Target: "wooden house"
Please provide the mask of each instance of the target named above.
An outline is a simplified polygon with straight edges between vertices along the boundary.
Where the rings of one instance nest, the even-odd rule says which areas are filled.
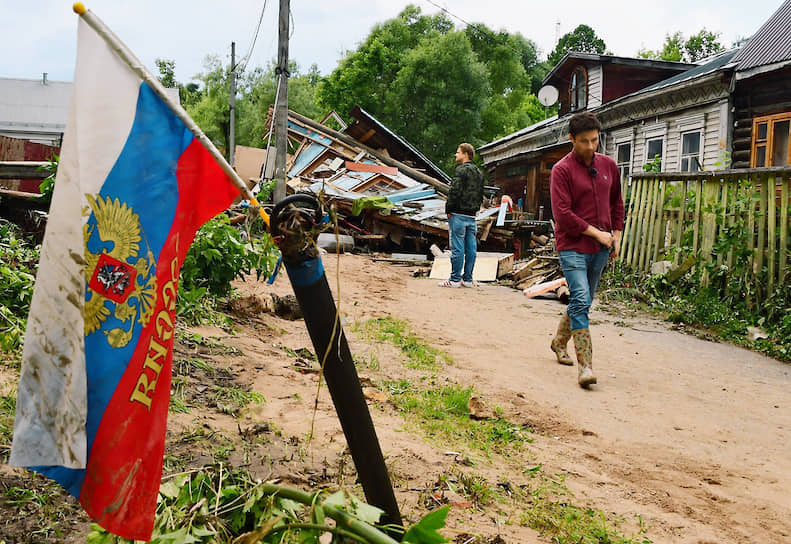
[[[599,151],[616,159],[626,190],[630,174],[640,172],[650,162],[665,172],[690,172],[736,167],[786,165],[791,157],[791,33],[791,0],[787,0],[744,46],[709,57],[696,64],[689,64],[576,53],[568,53],[543,81],[557,88],[559,97],[558,115],[483,146],[479,149],[490,181],[499,186],[517,202],[521,200],[523,210],[545,218],[550,217],[549,176],[553,164],[571,150],[568,134],[568,119],[578,111],[592,111],[602,122]]]

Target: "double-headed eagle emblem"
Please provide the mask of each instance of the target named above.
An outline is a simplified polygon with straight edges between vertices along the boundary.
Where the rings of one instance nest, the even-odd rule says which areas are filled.
[[[153,253],[147,248],[145,256],[140,257],[141,227],[138,214],[116,198],[87,195],[90,210],[86,207],[83,214],[93,216],[94,222],[89,219],[83,228],[86,261],[85,276],[88,283],[84,310],[85,336],[105,327],[104,333],[111,347],[118,348],[126,346],[132,338],[135,322],[146,326],[152,316],[157,295],[156,286],[156,263]],[[104,326],[111,314],[123,325],[113,328]],[[92,252],[88,247],[99,247],[97,252]]]

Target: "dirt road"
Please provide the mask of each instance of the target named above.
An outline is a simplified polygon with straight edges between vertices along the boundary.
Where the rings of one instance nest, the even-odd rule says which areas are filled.
[[[546,470],[566,474],[565,482],[581,503],[630,520],[641,519],[652,542],[707,543],[791,543],[791,405],[789,365],[730,345],[706,341],[671,330],[668,324],[642,316],[610,314],[595,306],[592,316],[594,366],[600,382],[589,391],[577,387],[575,369],[558,365],[548,347],[563,306],[557,301],[529,299],[509,288],[487,284],[475,289],[442,289],[433,281],[409,276],[409,269],[376,262],[361,256],[343,255],[338,276],[335,255],[323,258],[332,290],[340,280],[340,308],[348,323],[387,315],[407,320],[418,334],[452,356],[455,363],[442,370],[451,381],[474,386],[489,404],[503,407],[510,418],[530,424],[539,433],[529,452]],[[442,464],[444,453],[398,431],[401,423],[381,410],[373,415],[388,460],[416,479],[432,480],[431,466]],[[485,533],[501,532],[508,542],[533,542],[531,533],[504,524]],[[292,347],[310,347],[306,334],[299,335],[299,322],[294,322]],[[282,294],[290,291],[287,280],[280,277],[273,288]],[[367,350],[346,329],[354,353]],[[292,414],[293,423],[282,419],[283,426],[304,424],[304,414]],[[399,370],[380,357],[383,373],[398,374]],[[291,412],[269,405],[266,409],[273,418]],[[262,293],[272,288],[247,284],[246,288]],[[325,415],[325,424],[333,428],[331,409]],[[415,501],[400,492],[399,500]],[[497,525],[496,520],[482,520],[483,524]],[[330,409],[325,390],[323,406]],[[395,458],[410,460],[398,465]]]
[[[371,412],[406,522],[414,522],[435,506],[433,495],[440,486],[445,500],[453,503],[444,533],[455,542],[526,544],[550,542],[549,538],[524,525],[519,513],[534,507],[522,497],[507,505],[495,503],[485,508],[472,507],[450,490],[456,468],[478,474],[494,487],[529,485],[529,467],[538,467],[573,493],[573,505],[602,511],[633,543],[734,544],[791,542],[791,394],[791,366],[733,346],[706,341],[671,330],[668,324],[637,314],[624,315],[593,307],[594,367],[600,382],[589,391],[576,386],[576,369],[558,365],[548,347],[563,306],[557,301],[528,299],[513,289],[488,284],[476,289],[440,289],[433,280],[412,278],[408,269],[354,255],[324,256],[328,280],[337,297],[347,337],[364,384],[426,379],[425,373],[407,367],[399,350],[385,342],[373,342],[356,328],[371,318],[388,317],[406,321],[417,335],[452,358],[423,384],[470,387],[510,422],[536,430],[531,444],[505,455],[471,455],[430,438],[411,428],[390,399],[371,399]],[[218,343],[214,348],[178,340],[173,366],[198,357],[223,370],[200,381],[181,375],[184,409],[170,411],[166,452],[175,472],[218,461],[245,467],[262,479],[275,479],[294,487],[354,485],[346,443],[326,387],[320,391],[312,441],[308,441],[318,380],[316,372],[301,368],[295,354],[312,347],[302,320],[289,321],[257,310],[240,315],[233,335],[211,325],[192,329],[196,336]],[[0,503],[0,520],[10,542],[42,542],[35,535],[42,515],[19,515],[16,507]],[[223,408],[208,395],[220,382],[260,393],[267,402],[251,404],[243,415]],[[272,286],[252,280],[235,284],[244,295],[259,298],[292,293],[284,273]],[[68,543],[84,542],[89,523],[70,499],[66,521],[72,528]],[[34,485],[32,474],[2,466],[0,484],[25,488]],[[10,376],[4,376],[3,394],[14,385]],[[63,541],[57,535],[46,542]]]

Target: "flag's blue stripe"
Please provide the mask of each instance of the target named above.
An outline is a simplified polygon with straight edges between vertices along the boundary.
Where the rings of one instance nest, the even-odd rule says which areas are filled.
[[[149,249],[153,255],[152,266],[156,264],[174,219],[178,197],[176,171],[179,158],[194,138],[185,126],[145,83],[141,83],[133,126],[121,153],[100,190],[101,197],[117,198],[139,216],[141,235],[137,256],[128,260],[133,265],[140,258],[148,258]],[[137,320],[137,313],[128,321],[122,322],[114,317],[115,303],[108,301],[104,304],[111,312],[101,328],[85,338],[88,391],[87,447],[89,456],[102,417],[136,347],[142,326]],[[86,470],[58,467],[37,467],[38,471],[57,481],[78,498]],[[133,327],[132,338],[124,348],[111,348],[105,332],[119,327],[126,331]],[[102,248],[113,249],[112,240],[102,241],[94,234],[88,249],[97,254]],[[88,222],[91,227],[96,225],[96,218],[91,216]],[[132,297],[131,302],[137,306],[138,301]],[[154,266],[150,273],[157,273]]]

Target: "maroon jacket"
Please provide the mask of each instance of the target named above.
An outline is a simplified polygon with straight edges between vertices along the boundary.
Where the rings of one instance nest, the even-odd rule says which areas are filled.
[[[622,198],[619,172],[614,159],[596,152],[590,167],[584,165],[572,150],[562,159],[555,164],[551,172],[550,187],[557,251],[572,250],[587,254],[598,253],[603,248],[594,238],[581,234],[590,224],[605,232],[622,231],[624,224],[624,206]]]

